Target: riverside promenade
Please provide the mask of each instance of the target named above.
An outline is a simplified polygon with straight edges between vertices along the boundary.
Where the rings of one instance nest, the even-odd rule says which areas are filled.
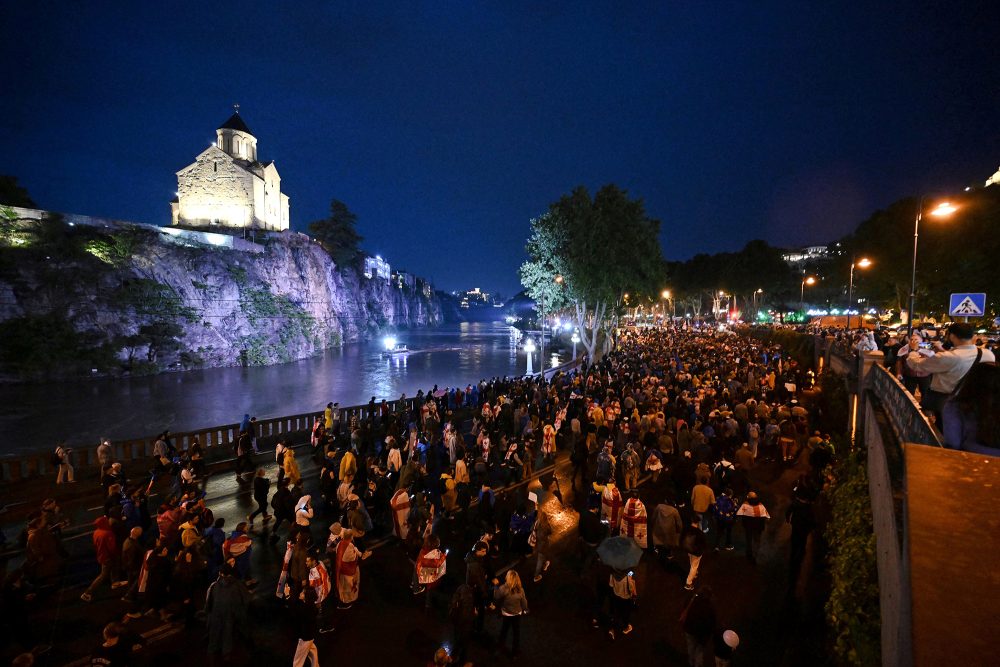
[[[688,561],[683,553],[664,563],[647,556],[635,570],[642,597],[633,618],[634,633],[610,642],[604,631],[591,629],[595,582],[581,566],[577,528],[580,512],[586,511],[590,487],[574,489],[568,451],[558,452],[553,466],[537,467],[531,478],[501,494],[512,505],[534,492],[553,527],[550,554],[553,565],[541,582],[531,582],[535,562],[505,548],[490,559],[489,568],[499,575],[515,567],[524,581],[531,611],[523,622],[521,664],[574,665],[599,662],[686,665],[685,641],[678,619],[691,595],[682,589]],[[463,556],[478,536],[478,508],[474,503],[467,512],[435,528],[449,548],[446,574],[425,613],[423,598],[414,598],[409,588],[413,565],[399,542],[374,534],[367,545],[374,553],[361,567],[361,599],[352,609],[333,611],[334,632],[317,639],[322,664],[338,664],[344,660],[360,664],[425,664],[436,647],[454,640],[448,619],[448,599],[464,578]],[[739,628],[742,639],[740,658],[742,664],[827,664],[822,653],[822,601],[813,594],[808,574],[791,587],[787,581],[788,526],[779,519],[768,523],[755,567],[742,558],[741,533],[734,530],[737,551],[711,551],[703,558],[700,583],[710,585],[720,626]],[[69,566],[60,584],[29,604],[31,624],[20,629],[19,643],[52,645],[37,664],[80,664],[99,641],[100,627],[123,610],[118,594],[104,587],[89,604],[79,601],[79,593],[96,572],[86,528],[77,537],[66,531]],[[287,664],[294,650],[297,626],[273,593],[284,549],[268,544],[269,528],[253,531],[252,574],[260,582],[253,592],[247,638],[241,641],[229,664]],[[184,662],[206,663],[204,624],[144,617],[131,622],[131,629],[146,636],[147,646],[134,660],[138,665],[172,665]],[[792,483],[809,462],[800,459],[794,465],[766,464],[753,469],[750,479],[774,517],[782,517]],[[212,475],[207,486],[209,504],[216,517],[226,519],[227,533],[252,507],[249,488],[229,474]],[[469,658],[477,665],[508,664],[509,658],[495,649],[500,619],[491,614],[486,620],[487,635],[472,643]],[[650,509],[669,493],[670,479],[662,475],[657,483],[643,478],[638,490]],[[100,510],[84,498],[69,512],[82,527]],[[312,532],[318,539],[335,518],[318,506]],[[301,455],[305,490],[316,489],[316,469]],[[273,476],[273,457],[265,451],[258,461]],[[43,476],[19,482],[25,485],[54,484]],[[7,643],[2,658],[9,658],[16,646]],[[91,480],[59,488],[80,487]],[[220,472],[229,464],[218,461]]]

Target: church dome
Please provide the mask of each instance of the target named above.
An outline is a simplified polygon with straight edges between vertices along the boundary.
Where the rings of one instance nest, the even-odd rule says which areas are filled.
[[[217,129],[222,130],[236,130],[247,134],[253,136],[253,133],[243,120],[237,111]]]
[[[216,145],[222,150],[238,160],[253,162],[257,161],[257,141],[251,130],[243,120],[237,111],[217,129],[217,140]]]

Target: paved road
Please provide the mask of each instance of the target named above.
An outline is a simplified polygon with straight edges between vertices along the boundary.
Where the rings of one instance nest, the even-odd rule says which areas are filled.
[[[629,664],[685,665],[684,640],[677,619],[690,596],[682,587],[687,564],[663,567],[649,554],[635,571],[642,598],[633,618],[634,632],[613,642],[590,626],[590,592],[581,580],[575,548],[576,501],[570,487],[565,457],[558,467],[566,508],[550,495],[543,499],[555,525],[553,566],[541,583],[531,583],[531,565],[502,556],[493,564],[500,569],[514,564],[523,577],[531,611],[522,624],[522,665]],[[828,660],[822,653],[822,582],[805,576],[796,597],[789,596],[786,571],[788,527],[773,519],[765,534],[757,567],[742,557],[742,533],[735,529],[736,551],[711,552],[703,559],[701,581],[713,587],[720,623],[735,629],[742,637],[738,665],[823,664]],[[451,636],[445,610],[451,593],[464,576],[463,556],[476,534],[462,531],[459,520],[448,526],[448,574],[429,614],[423,611],[423,600],[414,598],[408,590],[412,567],[399,546],[391,542],[380,546],[362,567],[361,600],[351,610],[335,612],[336,633],[321,636],[318,643],[322,664],[420,665]],[[89,574],[83,564],[72,568],[68,586],[43,603],[31,625],[32,640],[55,645],[43,664],[66,664],[86,654],[96,641],[102,624],[122,613],[122,602],[105,588],[89,606],[77,599]],[[254,546],[253,569],[261,581],[253,600],[251,638],[234,658],[233,664],[260,665],[288,664],[296,641],[274,589],[282,553],[258,539]],[[145,618],[134,622],[135,629],[155,636],[137,662],[142,665],[174,665],[204,658],[204,628],[164,625]],[[797,472],[763,465],[751,475],[773,517],[782,517],[788,491]],[[216,497],[230,485],[233,493],[211,504],[230,526],[244,517],[251,505],[248,493],[225,478],[217,479]],[[488,639],[473,645],[470,656],[477,665],[507,664],[509,658],[492,653],[493,643]],[[663,479],[659,488],[647,482],[641,491],[649,507],[663,496]],[[499,618],[490,617],[486,627],[493,638],[499,630]],[[316,534],[320,536],[324,522],[316,521]],[[4,658],[15,649],[7,643]]]

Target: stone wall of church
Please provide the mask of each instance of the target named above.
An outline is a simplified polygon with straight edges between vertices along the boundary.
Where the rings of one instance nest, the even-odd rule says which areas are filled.
[[[223,226],[240,227],[249,226],[253,223],[254,179],[253,175],[236,165],[230,157],[214,146],[200,155],[193,164],[178,174],[179,224],[207,225],[217,224]]]

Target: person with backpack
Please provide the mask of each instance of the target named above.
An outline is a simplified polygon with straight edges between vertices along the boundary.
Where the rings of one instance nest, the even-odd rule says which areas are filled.
[[[638,595],[633,573],[617,570],[613,570],[608,583],[611,589],[611,617],[608,635],[611,640],[615,639],[616,629],[623,635],[629,635],[634,627],[629,623],[632,610],[637,601]]]
[[[728,551],[734,550],[732,539],[732,528],[736,517],[737,507],[732,490],[725,487],[717,497],[714,507],[714,514],[716,522],[717,532],[715,544],[716,551],[721,547]]]

